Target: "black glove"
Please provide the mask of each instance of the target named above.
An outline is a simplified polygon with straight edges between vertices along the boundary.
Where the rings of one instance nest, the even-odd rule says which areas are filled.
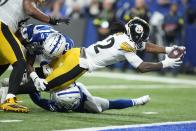
[[[54,25],[56,25],[60,23],[63,23],[67,25],[70,23],[70,18],[54,18],[50,17],[50,19],[49,24]]]
[[[28,51],[30,55],[38,55],[43,54],[43,47],[41,45],[37,44],[28,44],[26,47],[26,48]]]

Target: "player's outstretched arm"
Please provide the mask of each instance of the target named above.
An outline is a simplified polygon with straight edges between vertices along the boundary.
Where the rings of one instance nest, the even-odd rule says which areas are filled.
[[[181,58],[169,58],[166,54],[165,60],[162,61],[157,63],[149,62],[142,62],[137,68],[138,71],[142,73],[153,71],[162,70],[160,69],[169,68],[174,68],[179,67],[182,63],[182,62]]]
[[[37,8],[36,5],[37,0],[23,0],[23,4],[24,10],[28,15],[40,21],[45,23],[49,23],[50,19],[50,17],[42,12],[42,11]]]
[[[36,3],[40,0],[23,0],[23,4],[24,10],[26,13],[27,14],[32,17],[42,22],[47,23],[54,25],[58,25],[56,24],[61,23],[69,24],[70,19],[68,18],[53,18],[45,14],[40,10],[36,7]]]
[[[183,46],[177,46],[175,45],[170,47],[166,47],[160,46],[156,44],[150,43],[149,42],[145,44],[145,49],[144,50],[149,53],[160,54],[160,53],[167,54],[171,53],[172,51],[172,50],[176,49],[176,48],[180,50],[185,51],[185,47]]]
[[[161,62],[157,63],[149,62],[143,62],[138,66],[137,71],[138,71],[142,73],[153,71],[157,71],[162,69],[163,67],[162,63]]]
[[[162,61],[157,63],[149,62],[144,62],[140,57],[135,54],[135,52],[129,52],[124,54],[125,56],[125,57],[130,64],[136,69],[140,72],[143,73],[147,72],[160,70],[166,68],[172,68],[179,67],[182,63],[182,62],[181,58],[169,58],[166,54],[165,60]]]
[[[146,43],[145,47],[145,51],[149,53],[153,53],[157,54],[162,53],[166,54],[166,48],[152,43]]]

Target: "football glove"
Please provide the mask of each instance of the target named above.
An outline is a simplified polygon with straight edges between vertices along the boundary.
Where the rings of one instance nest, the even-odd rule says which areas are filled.
[[[43,47],[39,44],[34,44],[36,43],[32,44],[28,44],[26,47],[26,48],[28,51],[30,55],[38,55],[43,54]]]
[[[60,18],[50,17],[50,19],[49,24],[54,25],[58,25],[59,23],[63,23],[67,25],[70,23],[70,18]]]
[[[165,60],[162,61],[163,68],[172,68],[179,67],[182,63],[182,62],[181,58],[169,58],[166,54],[165,56]]]
[[[40,79],[36,72],[32,72],[31,74],[30,72],[30,78],[33,80],[34,84],[35,88],[36,86],[37,91],[44,91],[46,88],[46,84],[48,84],[46,80],[41,78]]]

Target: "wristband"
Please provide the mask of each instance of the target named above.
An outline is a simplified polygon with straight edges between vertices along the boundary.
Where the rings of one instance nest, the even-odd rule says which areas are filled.
[[[38,76],[36,72],[31,72],[30,75],[30,77],[33,81],[38,78]]]

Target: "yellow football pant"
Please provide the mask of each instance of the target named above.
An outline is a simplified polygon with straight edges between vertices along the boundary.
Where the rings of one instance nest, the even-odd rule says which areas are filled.
[[[24,57],[23,51],[22,53],[22,48],[21,48],[22,46],[20,42],[16,36],[15,35],[9,28],[9,27],[2,22],[0,20],[0,65],[14,64],[17,61],[22,59],[26,59]]]
[[[80,48],[72,48],[63,55],[61,56],[57,59],[52,62],[50,66],[53,68],[53,71],[46,79],[48,83],[47,89],[48,87],[49,89],[50,90],[56,90],[63,89],[67,87],[74,82],[82,75],[87,71],[79,66],[80,52]]]

